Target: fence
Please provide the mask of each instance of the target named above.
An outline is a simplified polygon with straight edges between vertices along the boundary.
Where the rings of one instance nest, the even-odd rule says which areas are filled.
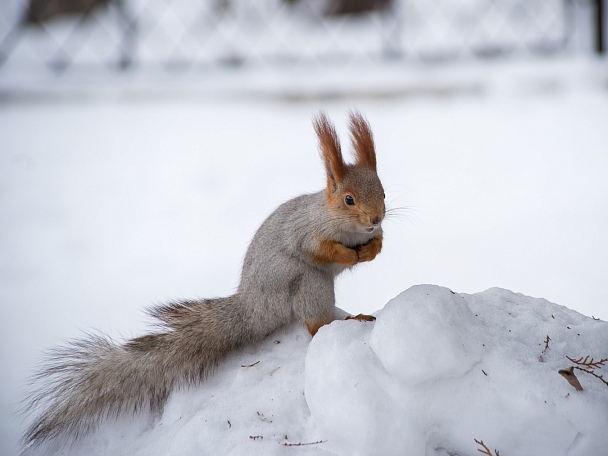
[[[258,63],[286,64],[310,59],[322,62],[360,58],[395,58],[425,60],[440,60],[464,57],[490,58],[522,53],[542,54],[563,52],[581,27],[580,11],[595,7],[596,29],[600,35],[596,50],[603,51],[603,0],[271,0],[4,0],[0,9],[0,72],[8,66],[45,67],[58,72],[75,65],[100,65],[113,69],[123,69],[133,66],[160,66],[167,69],[188,69],[203,65]]]

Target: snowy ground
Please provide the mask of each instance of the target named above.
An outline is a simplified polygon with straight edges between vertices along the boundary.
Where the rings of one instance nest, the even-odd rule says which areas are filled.
[[[401,215],[385,222],[385,247],[381,257],[338,280],[338,305],[350,312],[374,312],[414,283],[436,283],[463,294],[499,287],[551,300],[589,316],[607,319],[608,236],[608,69],[605,61],[565,60],[424,67],[394,63],[368,68],[351,64],[337,73],[328,68],[278,70],[247,68],[236,74],[211,71],[201,77],[133,74],[123,77],[70,74],[57,81],[40,76],[0,81],[0,303],[4,315],[0,323],[2,377],[0,454],[14,454],[22,423],[12,415],[26,378],[43,350],[92,327],[116,337],[140,334],[145,328],[144,306],[176,298],[227,295],[236,287],[242,255],[257,226],[281,201],[325,185],[309,117],[320,108],[326,109],[342,133],[348,108],[357,107],[366,113],[376,133],[380,174],[391,206],[405,208]],[[266,344],[248,355],[254,359],[287,347],[299,355],[280,370],[294,397],[281,404],[290,415],[288,441],[328,440],[305,450],[335,450],[339,445],[373,445],[382,437],[381,430],[368,435],[353,420],[351,444],[343,429],[331,428],[332,415],[320,413],[316,405],[329,399],[320,392],[317,364],[345,352],[351,357],[366,356],[360,345],[370,343],[376,356],[360,367],[378,376],[379,361],[391,373],[390,380],[355,370],[348,359],[330,375],[367,379],[365,391],[384,389],[389,396],[371,398],[389,405],[398,397],[420,409],[423,396],[431,402],[427,416],[403,415],[397,404],[385,412],[370,401],[349,412],[376,422],[366,407],[419,423],[407,433],[415,443],[475,455],[474,438],[481,438],[505,454],[519,454],[529,440],[512,440],[529,422],[556,417],[556,454],[574,443],[584,449],[594,422],[605,425],[606,386],[592,378],[581,397],[554,371],[563,366],[564,355],[606,357],[606,325],[543,303],[535,316],[517,317],[507,326],[504,312],[540,304],[517,296],[510,305],[498,291],[485,295],[495,312],[482,315],[480,299],[464,298],[485,329],[475,338],[470,328],[462,329],[476,361],[465,361],[466,372],[450,365],[443,370],[428,360],[412,362],[408,353],[395,351],[394,365],[419,363],[423,371],[435,375],[421,386],[382,357],[394,351],[373,344],[398,344],[401,339],[380,342],[382,319],[368,327],[337,325],[321,332],[310,347],[304,367],[308,338],[299,328],[282,333],[287,345]],[[174,427],[180,445],[190,444],[194,451],[210,429],[202,427],[207,411],[199,411],[216,382],[189,396],[176,395],[162,420],[173,423],[186,413],[196,417],[187,427]],[[245,445],[280,445],[280,421],[253,404],[248,409],[254,418],[242,428],[243,436],[272,419],[274,428]],[[528,391],[534,406],[514,405],[515,380],[505,371],[510,364],[516,372],[526,371],[521,389]],[[458,424],[459,409],[486,380],[490,383],[483,397],[486,415],[475,405]],[[546,334],[556,343],[549,362],[538,361]],[[159,442],[148,421],[139,421],[148,448]],[[256,371],[226,366],[221,375],[237,376]],[[569,340],[568,324],[581,325],[580,339]],[[419,330],[407,315],[400,320],[409,331]],[[446,327],[441,325],[426,336],[433,342]],[[497,349],[478,350],[485,336]],[[596,418],[578,425],[579,412]],[[256,381],[267,381],[269,369],[263,370]],[[439,349],[429,342],[429,355],[439,355]],[[529,331],[511,337],[505,329]],[[519,412],[530,413],[509,427]],[[439,297],[428,305],[447,306]],[[238,354],[234,366],[248,357]],[[447,411],[441,420],[436,409]]]
[[[193,456],[202,454],[273,455],[299,454],[464,456],[477,454],[480,440],[503,455],[545,454],[555,456],[585,456],[602,454],[608,444],[608,385],[584,373],[577,374],[585,391],[577,392],[557,372],[572,364],[565,356],[579,357],[608,346],[608,323],[587,318],[567,308],[500,289],[472,295],[458,295],[448,289],[430,285],[412,287],[387,304],[379,313],[376,323],[338,322],[321,329],[312,341],[303,326],[290,327],[272,334],[260,347],[247,349],[228,357],[215,376],[198,389],[174,393],[161,417],[128,417],[102,425],[96,434],[71,446],[68,454],[80,455],[153,456]],[[53,455],[66,454],[62,445],[50,445],[28,454]],[[545,334],[551,337],[545,345]]]

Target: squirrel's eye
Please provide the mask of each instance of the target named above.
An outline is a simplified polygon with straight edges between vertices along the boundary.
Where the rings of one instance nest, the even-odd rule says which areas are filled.
[[[355,205],[355,203],[354,198],[350,195],[346,195],[345,199],[345,203],[348,205]]]

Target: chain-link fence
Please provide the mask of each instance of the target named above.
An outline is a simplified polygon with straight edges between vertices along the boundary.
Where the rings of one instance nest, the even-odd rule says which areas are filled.
[[[5,0],[0,7],[0,71],[9,66],[40,66],[60,71],[75,65],[99,65],[114,69],[122,69],[132,66],[159,66],[169,69],[188,69],[203,65],[255,63],[291,63],[310,59],[326,62],[360,58],[393,58],[439,60],[463,57],[485,58],[523,53],[557,53],[567,48],[577,29],[576,9],[590,0],[257,0]]]

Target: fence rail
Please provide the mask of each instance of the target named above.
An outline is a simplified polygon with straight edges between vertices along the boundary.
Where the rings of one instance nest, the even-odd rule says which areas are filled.
[[[0,69],[10,66],[42,66],[59,72],[76,65],[100,65],[113,69],[154,65],[169,69],[187,69],[201,65],[298,62],[310,59],[323,62],[345,59],[386,57],[423,60],[439,60],[463,57],[498,57],[521,53],[541,54],[561,52],[567,48],[580,24],[578,9],[595,6],[603,18],[603,0],[246,0],[5,0],[0,8]],[[597,29],[602,33],[604,25],[600,22]]]

